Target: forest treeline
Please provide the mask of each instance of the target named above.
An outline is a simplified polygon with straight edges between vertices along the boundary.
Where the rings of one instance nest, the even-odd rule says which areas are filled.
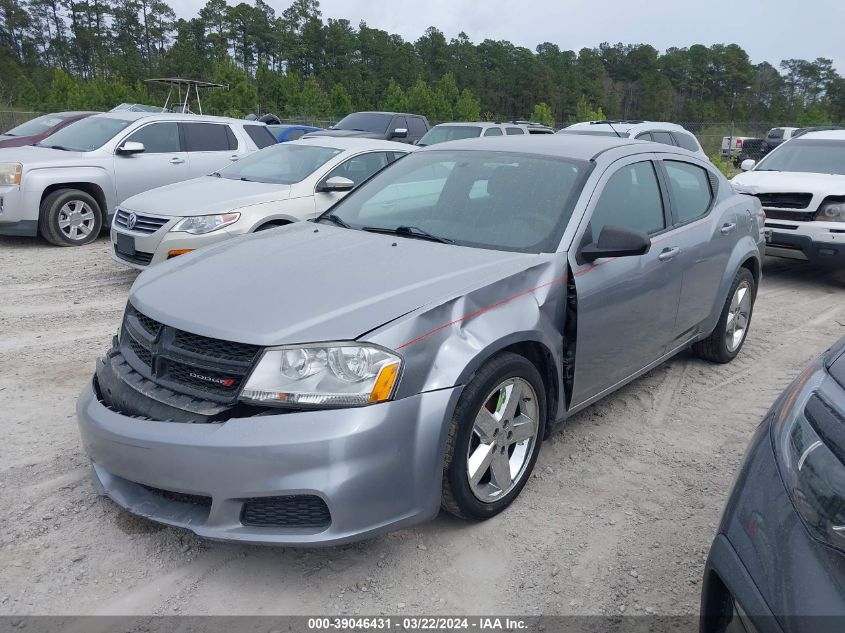
[[[449,40],[434,26],[413,43],[362,22],[322,17],[318,0],[296,0],[279,15],[265,2],[229,4],[224,0],[209,0],[194,18],[178,18],[165,0],[0,0],[0,108],[51,111],[70,109],[108,109],[120,102],[163,103],[163,94],[142,83],[146,77],[182,76],[229,84],[230,90],[210,92],[204,99],[204,110],[238,117],[253,112],[274,112],[284,117],[337,118],[353,110],[378,109],[421,112],[434,120],[533,117],[556,123],[600,117],[709,122],[735,120],[802,125],[845,122],[845,81],[826,58],[753,63],[739,44],[696,45],[659,51],[649,44],[605,44],[577,51],[567,50],[565,42],[539,44],[533,51],[506,41],[473,42],[463,33]]]

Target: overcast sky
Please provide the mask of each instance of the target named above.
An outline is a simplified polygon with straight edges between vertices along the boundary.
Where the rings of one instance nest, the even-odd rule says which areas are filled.
[[[820,57],[832,58],[840,74],[845,73],[845,0],[640,0],[636,2],[616,0],[430,0],[319,0],[324,18],[346,18],[355,26],[363,19],[369,26],[400,34],[406,40],[415,41],[431,24],[443,31],[448,40],[464,30],[475,44],[486,38],[507,40],[533,50],[537,44],[548,41],[570,50],[596,46],[602,42],[649,43],[662,51],[671,46],[685,47],[692,44],[737,43],[747,51],[753,63],[768,61],[777,67],[782,59],[799,58],[811,60]],[[170,0],[179,17],[191,17],[205,4],[205,0]],[[291,3],[285,0],[267,0],[279,15]]]

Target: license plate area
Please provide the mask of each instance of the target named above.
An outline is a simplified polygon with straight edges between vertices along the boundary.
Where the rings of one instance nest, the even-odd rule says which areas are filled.
[[[116,239],[115,248],[118,253],[128,256],[133,257],[136,255],[135,242],[135,238],[132,236],[120,233],[116,233]]]

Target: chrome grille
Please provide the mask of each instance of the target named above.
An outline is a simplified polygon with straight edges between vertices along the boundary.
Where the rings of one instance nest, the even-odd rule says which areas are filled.
[[[131,229],[129,226],[129,219],[132,213],[122,209],[118,209],[115,218],[114,222],[116,226],[139,233],[148,234],[152,234],[161,228],[170,221],[169,218],[163,218],[150,216],[139,214],[134,214],[136,218],[135,224]]]

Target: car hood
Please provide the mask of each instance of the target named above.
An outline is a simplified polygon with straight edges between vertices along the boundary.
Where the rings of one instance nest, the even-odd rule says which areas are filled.
[[[120,204],[121,208],[139,213],[148,213],[167,216],[207,215],[226,212],[235,209],[263,203],[273,202],[288,199],[291,189],[289,185],[242,181],[210,176],[197,178],[159,187],[131,197]]]
[[[176,328],[219,339],[262,345],[274,345],[336,340],[351,340],[421,307],[441,301],[465,289],[522,271],[536,264],[540,256],[450,245],[302,222],[271,231],[242,236],[160,264],[142,273],[133,285],[130,300],[139,311]]]
[[[308,133],[309,136],[320,136],[343,137],[370,138],[377,139],[384,138],[384,134],[354,130],[341,130],[326,130],[311,132]]]
[[[74,164],[88,161],[95,152],[80,152],[59,150],[28,145],[20,147],[0,147],[0,162],[19,162],[23,164],[24,170],[47,166],[63,166],[67,164]]]
[[[732,180],[734,187],[744,193],[756,194],[761,193],[779,193],[783,192],[810,193],[821,195],[845,195],[845,176],[830,174],[820,174],[800,172],[752,171],[737,175]]]

